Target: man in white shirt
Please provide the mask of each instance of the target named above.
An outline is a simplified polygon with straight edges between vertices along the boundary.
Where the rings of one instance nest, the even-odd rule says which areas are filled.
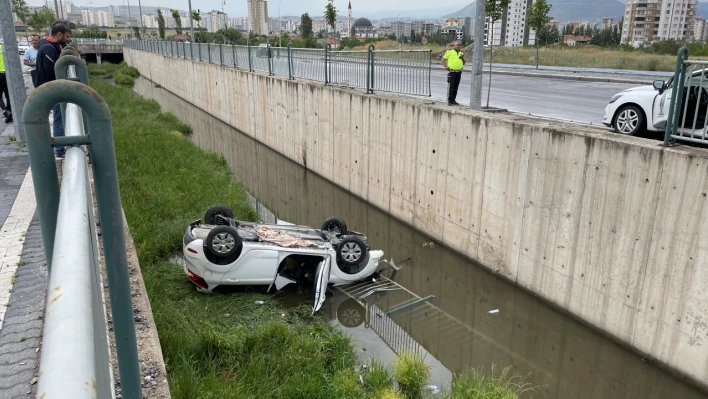
[[[30,40],[31,46],[25,53],[24,58],[24,65],[31,67],[31,75],[33,84],[36,88],[36,61],[40,36],[35,34],[36,35],[32,35]]]

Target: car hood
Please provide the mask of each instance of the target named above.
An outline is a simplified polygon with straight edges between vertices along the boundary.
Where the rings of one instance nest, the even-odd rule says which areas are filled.
[[[631,92],[648,92],[657,90],[652,86],[652,85],[649,85],[645,86],[641,86],[633,88],[628,89],[621,92],[621,94],[625,94]]]

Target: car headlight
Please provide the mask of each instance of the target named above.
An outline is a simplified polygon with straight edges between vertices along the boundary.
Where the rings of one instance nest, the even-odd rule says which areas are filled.
[[[610,104],[615,102],[616,101],[625,94],[621,93],[619,94],[617,94],[612,97],[610,101]]]

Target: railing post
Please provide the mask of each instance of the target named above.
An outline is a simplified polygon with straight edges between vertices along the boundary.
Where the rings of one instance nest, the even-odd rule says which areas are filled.
[[[325,70],[325,79],[324,84],[328,86],[329,80],[329,52],[331,48],[331,44],[327,44],[325,47],[324,55],[325,65],[324,64]]]
[[[687,47],[682,47],[679,51],[677,57],[675,73],[673,83],[672,92],[664,140],[664,145],[669,145],[673,131],[677,129],[679,116],[680,112],[676,111],[681,109],[683,98],[683,89],[685,81],[685,74],[686,68],[684,61],[688,59],[689,53]],[[679,94],[679,88],[681,91]]]
[[[186,42],[182,42],[183,44],[183,59],[186,59]]]
[[[200,61],[202,61],[202,54],[201,47],[201,43],[197,43],[198,49],[199,62]]]
[[[140,370],[138,359],[133,310],[118,180],[110,112],[106,103],[96,91],[81,83],[65,80],[55,80],[38,87],[29,97],[25,104],[23,117],[28,137],[27,144],[45,251],[48,264],[52,258],[59,203],[59,186],[48,115],[56,103],[65,102],[78,105],[87,116],[90,142],[89,149],[92,161],[96,198],[104,248],[107,276],[123,398],[142,399]],[[85,143],[86,137],[66,137],[62,145]],[[70,143],[73,138],[76,142]]]
[[[232,49],[233,65],[233,66],[236,70],[237,66],[237,59],[235,49],[235,45],[231,45]]]
[[[432,96],[431,81],[432,61],[432,50],[429,50],[429,58],[428,77],[428,96],[430,97]]]
[[[220,60],[220,65],[222,66],[224,65],[223,58],[223,44],[219,44]]]
[[[253,72],[252,61],[251,48],[251,44],[249,40],[248,45],[248,55],[249,71],[252,72]]]
[[[271,47],[269,43],[268,43],[266,48],[267,54],[268,72],[271,77],[273,74],[272,60],[272,56]]]
[[[293,80],[292,61],[292,57],[291,59],[292,53],[292,45],[290,44],[288,44],[287,51],[287,56],[289,79]]]
[[[207,46],[208,62],[210,63],[212,62],[211,51],[210,43],[208,42],[207,41]]]
[[[171,55],[173,56],[175,55],[174,48],[174,42],[172,41],[170,41],[170,45]]]
[[[375,47],[372,43],[368,48],[367,67],[367,93],[373,93],[374,85],[374,53]]]

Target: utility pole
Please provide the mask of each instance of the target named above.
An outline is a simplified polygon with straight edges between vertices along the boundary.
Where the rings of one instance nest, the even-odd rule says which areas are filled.
[[[477,0],[476,5],[476,17],[474,35],[474,42],[472,68],[471,97],[470,95],[470,108],[474,110],[481,110],[483,78],[484,35],[486,15],[486,1]]]
[[[283,1],[279,1],[278,6],[278,25],[279,43],[279,47],[282,47],[282,23],[280,10],[280,6],[282,2]]]
[[[145,38],[145,29],[144,24],[142,20],[143,12],[142,14],[141,2],[142,1],[138,0],[139,6],[139,17],[141,29],[142,33],[141,34],[143,41]]]
[[[26,90],[22,73],[22,66],[20,62],[19,52],[14,25],[11,0],[0,0],[0,30],[3,41],[2,48],[6,72],[5,71],[10,97],[11,108],[13,112],[14,126],[17,140],[21,142],[25,142],[24,128],[22,121],[22,113],[26,98]]]
[[[195,38],[194,34],[193,21],[192,9],[191,0],[188,0],[189,15],[190,29],[190,41],[193,42],[194,42]]]
[[[55,14],[57,19],[60,19],[58,3],[57,0],[54,0],[55,10]],[[14,21],[12,26],[14,27]]]

